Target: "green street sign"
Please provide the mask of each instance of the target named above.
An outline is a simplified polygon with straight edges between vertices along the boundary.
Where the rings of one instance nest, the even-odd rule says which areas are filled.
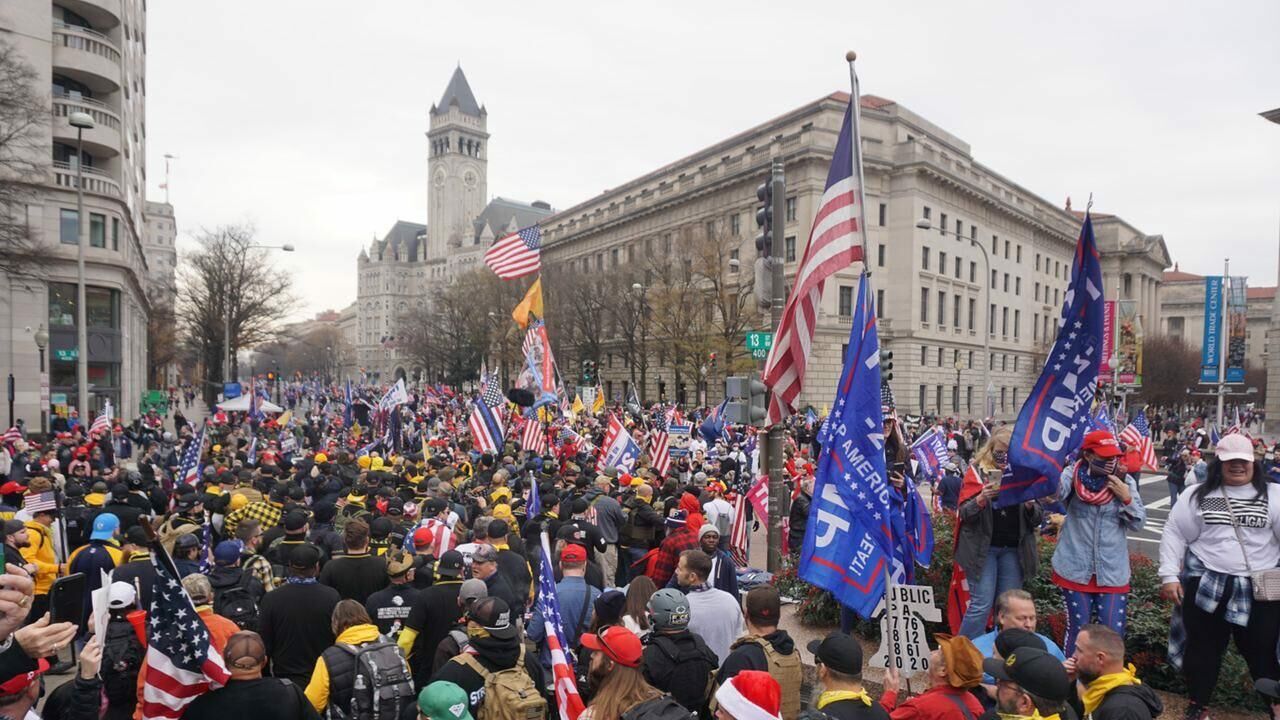
[[[65,350],[54,350],[54,358],[59,361],[73,361],[78,359],[78,353],[77,349],[69,349]]]
[[[765,348],[754,348],[750,350],[751,357],[754,359],[766,359],[769,353],[769,349]]]
[[[764,357],[772,346],[773,340],[773,332],[746,332],[745,339],[746,348],[752,351],[753,357]],[[756,351],[764,351],[764,354],[756,354]]]

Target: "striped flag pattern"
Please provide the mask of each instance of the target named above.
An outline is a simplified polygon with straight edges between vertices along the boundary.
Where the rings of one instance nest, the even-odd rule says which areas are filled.
[[[749,566],[750,540],[749,524],[746,517],[746,509],[749,501],[745,494],[739,493],[734,503],[734,515],[729,538],[730,555],[738,567],[745,567]]]
[[[830,167],[826,187],[815,216],[809,239],[784,310],[782,320],[766,362],[764,380],[771,390],[767,419],[769,424],[777,423],[794,410],[796,400],[801,393],[816,326],[818,310],[826,280],[833,274],[864,257],[865,231],[860,222],[864,201],[860,167],[855,167],[852,158],[860,140],[856,131],[858,94],[855,87],[846,111]]]
[[[545,454],[548,448],[547,439],[541,421],[534,418],[526,418],[522,431],[521,440],[521,447],[528,452],[539,455]]]
[[[180,461],[178,475],[179,482],[193,487],[199,479],[199,461],[202,454],[206,428],[202,427],[199,433],[190,440]]]
[[[533,225],[500,238],[485,252],[484,261],[499,278],[506,280],[517,278],[540,271],[540,251],[541,245],[540,226]]]
[[[541,536],[541,557],[537,603],[539,614],[545,625],[545,639],[551,658],[553,680],[560,720],[577,720],[585,709],[583,701],[577,689],[573,662],[566,643],[553,574],[549,536],[544,531]]]
[[[468,423],[477,450],[481,452],[495,453],[503,446],[505,429],[502,417],[488,403],[484,397],[471,400],[471,411]]]
[[[670,468],[671,462],[669,450],[670,437],[667,413],[659,412],[655,416],[653,429],[649,433],[649,443],[648,452],[653,470],[660,476],[665,477]]]
[[[110,432],[111,428],[112,407],[109,400],[103,410],[94,420],[90,427],[90,435],[97,434],[103,432]]]
[[[1154,446],[1150,433],[1150,428],[1146,418],[1144,409],[1136,416],[1132,422],[1121,431],[1119,439],[1128,446],[1136,448],[1141,458],[1143,466],[1152,469],[1157,469],[1158,461],[1154,450]]]

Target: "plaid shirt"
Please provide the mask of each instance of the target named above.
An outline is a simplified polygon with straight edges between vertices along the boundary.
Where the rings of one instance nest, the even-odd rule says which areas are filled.
[[[274,589],[275,585],[272,568],[270,563],[264,556],[255,554],[243,561],[242,565],[244,571],[261,582],[265,591],[269,591]]]
[[[273,528],[280,523],[283,511],[281,507],[264,501],[262,502],[252,502],[237,510],[231,512],[224,518],[224,535],[231,537],[235,535],[239,522],[244,519],[249,518],[258,520],[263,531]]]
[[[697,531],[686,526],[669,534],[662,542],[648,574],[659,588],[665,587],[672,576],[678,563],[679,557],[683,551],[700,547]]]
[[[1208,613],[1216,612],[1226,592],[1227,587],[1231,586],[1231,596],[1227,603],[1224,618],[1228,623],[1241,627],[1247,627],[1252,607],[1252,584],[1249,578],[1219,573],[1206,568],[1201,560],[1189,551],[1185,559],[1182,579],[1201,578],[1195,598],[1196,607]],[[1168,655],[1171,665],[1181,671],[1187,635],[1180,611],[1172,612]]]

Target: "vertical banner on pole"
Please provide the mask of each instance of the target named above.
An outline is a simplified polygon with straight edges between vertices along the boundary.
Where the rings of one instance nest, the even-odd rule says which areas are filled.
[[[1205,383],[1217,383],[1219,376],[1218,370],[1220,361],[1222,301],[1222,276],[1206,276],[1205,281],[1205,309],[1200,382]]]
[[[1224,330],[1227,334],[1226,383],[1243,383],[1245,379],[1245,363],[1247,328],[1247,278],[1242,276],[1228,278],[1227,293],[1227,322]]]
[[[1109,300],[1104,302],[1103,325],[1103,350],[1099,370],[1099,384],[1109,383],[1112,379],[1113,368],[1110,362],[1115,352],[1116,312],[1116,301]]]

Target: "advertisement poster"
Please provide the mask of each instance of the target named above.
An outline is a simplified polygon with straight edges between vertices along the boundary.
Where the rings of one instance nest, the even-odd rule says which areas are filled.
[[[1099,384],[1106,384],[1111,382],[1113,378],[1113,370],[1111,364],[1111,359],[1115,353],[1115,331],[1116,301],[1104,301],[1103,328],[1103,349],[1098,378]]]
[[[1222,276],[1206,276],[1205,281],[1205,313],[1203,337],[1200,382],[1205,383],[1216,383],[1218,379],[1219,360],[1221,339],[1220,332],[1222,309]]]
[[[1247,278],[1240,276],[1230,278],[1228,289],[1226,330],[1228,334],[1226,379],[1227,383],[1244,383],[1247,327]]]
[[[1141,386],[1143,331],[1138,313],[1137,300],[1121,300],[1116,304],[1114,321],[1116,325],[1116,353],[1120,359],[1119,380],[1120,385]]]

